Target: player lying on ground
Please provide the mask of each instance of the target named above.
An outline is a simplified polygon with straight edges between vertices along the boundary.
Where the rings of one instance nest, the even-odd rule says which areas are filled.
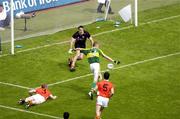
[[[17,19],[26,19],[24,18],[28,19],[32,18],[36,16],[35,12],[31,13],[27,13],[27,14],[22,11],[20,12],[15,15]]]
[[[90,64],[90,68],[94,76],[94,80],[91,87],[91,91],[88,93],[92,100],[93,98],[93,91],[95,87],[97,82],[98,82],[98,79],[102,79],[101,76],[102,78],[100,71],[100,56],[101,56],[110,61],[116,64],[120,64],[120,61],[118,61],[114,60],[103,53],[101,49],[99,49],[99,44],[96,42],[94,42],[93,45],[93,47],[89,49],[87,49],[81,50],[81,53],[83,53],[87,56],[89,64]]]
[[[40,104],[44,102],[48,99],[50,98],[52,99],[56,99],[57,97],[58,96],[53,96],[52,94],[48,89],[47,85],[46,84],[42,84],[40,88],[30,90],[29,92],[30,96],[24,99],[20,99],[18,103],[21,104],[26,104],[26,108],[29,108],[30,106]]]
[[[102,119],[100,118],[102,113],[102,112],[105,107],[108,107],[109,100],[114,94],[114,89],[113,85],[109,80],[109,76],[110,76],[109,72],[105,72],[104,75],[104,80],[101,81],[97,83],[96,87],[95,87],[94,91],[97,91],[97,95],[96,110],[96,115],[95,119]]]
[[[72,54],[73,48],[75,48],[76,53],[74,57],[68,59],[69,62],[68,62],[70,69],[70,71],[75,71],[75,64],[77,60],[79,60],[83,59],[83,54],[79,52],[81,51],[79,50],[86,48],[86,41],[88,38],[93,46],[93,40],[90,34],[88,33],[90,32],[85,31],[83,26],[79,26],[78,29],[78,31],[77,32],[73,34],[72,39],[70,43],[70,48],[68,52],[68,53]]]

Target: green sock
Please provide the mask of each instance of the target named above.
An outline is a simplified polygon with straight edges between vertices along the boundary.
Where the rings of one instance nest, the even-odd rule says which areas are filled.
[[[96,83],[94,81],[91,86],[92,90],[93,89],[96,87]]]

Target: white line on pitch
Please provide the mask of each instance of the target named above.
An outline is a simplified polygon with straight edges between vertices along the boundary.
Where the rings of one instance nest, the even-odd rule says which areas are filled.
[[[0,84],[11,86],[20,88],[25,89],[31,89],[31,88],[19,85],[10,83],[2,82],[0,82]]]
[[[140,23],[139,26],[142,26],[148,24],[155,23],[167,20],[174,19],[180,17],[180,15],[174,15],[176,16],[172,16],[159,19],[154,20],[144,23]],[[129,29],[135,27],[132,25],[125,27],[112,30],[108,31],[103,31],[105,32],[98,33],[92,36],[96,36],[103,35],[104,34],[113,32],[118,31]]]
[[[120,69],[136,65],[152,61],[159,59],[160,59],[172,56],[179,55],[180,53],[180,52],[176,52],[176,53],[166,55],[153,58],[140,61],[134,63],[126,64],[128,65],[123,65],[119,67],[114,68],[113,70]],[[89,74],[84,75],[77,77],[72,78],[65,80],[49,84],[47,85],[50,86],[51,86],[67,82],[79,79],[90,76],[94,75],[91,73]],[[31,88],[15,84],[3,82],[0,82],[0,84],[11,86],[20,88],[25,89],[33,89]],[[101,72],[107,71],[105,70]]]
[[[25,52],[39,49],[52,46],[57,45],[68,43],[71,41],[69,40],[67,41],[63,41],[59,42],[46,45],[34,47],[35,48],[30,48],[23,50],[17,51],[16,54],[18,53],[22,53]],[[139,26],[142,26],[148,24],[155,23],[167,20],[174,19],[180,17],[180,15],[174,15],[176,16],[172,16],[159,19],[154,20],[144,23],[140,23]],[[106,31],[92,35],[92,36],[96,37],[94,36],[97,36],[113,32],[124,30],[129,29],[135,27],[132,25],[129,26],[120,28],[112,30]],[[9,54],[2,54],[4,55],[0,55],[0,58],[3,57],[11,55]]]
[[[148,62],[156,60],[161,59],[172,56],[180,55],[180,52],[176,52],[176,53],[166,55],[153,58],[140,61],[133,63],[132,63],[125,65],[120,66],[113,69],[114,70],[125,68],[136,65]],[[72,78],[65,80],[53,83],[49,84],[48,85],[48,86],[52,86],[55,85],[60,84],[74,80],[80,79],[86,77],[94,75],[91,73],[89,74],[83,75],[78,77]],[[105,70],[103,71],[101,72],[103,72],[107,71]]]
[[[59,117],[58,117],[46,114],[35,112],[21,109],[8,106],[0,105],[1,108],[4,108],[16,111],[28,113],[41,116],[46,117],[52,118],[55,119],[64,119]],[[1,116],[2,116],[2,115],[1,114]]]

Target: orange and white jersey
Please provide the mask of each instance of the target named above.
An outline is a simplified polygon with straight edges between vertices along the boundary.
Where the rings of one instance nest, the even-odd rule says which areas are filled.
[[[97,83],[98,91],[99,94],[98,95],[106,98],[110,98],[111,94],[111,89],[113,88],[113,84],[111,82],[104,80],[102,81],[101,81]]]
[[[51,94],[51,93],[48,89],[38,88],[37,88],[35,92],[35,93],[40,95],[44,97],[46,101],[48,99]]]

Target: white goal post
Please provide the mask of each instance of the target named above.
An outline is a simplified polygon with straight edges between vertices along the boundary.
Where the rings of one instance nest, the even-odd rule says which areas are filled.
[[[10,0],[10,7],[11,5],[10,9],[11,13],[10,11],[11,15],[11,54],[14,55],[15,53],[14,47],[15,49],[14,43],[15,39],[14,41],[15,37],[14,36],[14,9],[13,11],[14,7],[13,4],[14,6],[14,0]],[[139,26],[138,25],[138,0],[134,0],[134,18],[133,19],[135,27]],[[110,10],[111,0],[107,0],[106,3],[106,8],[105,15],[104,19],[107,20],[108,14],[109,8]]]
[[[11,14],[11,54],[14,55],[14,15],[13,4],[13,0],[10,1],[10,7],[11,5],[10,9],[11,11],[10,10]]]
[[[134,0],[134,21],[133,19],[135,27],[139,26],[138,25],[138,0]],[[108,14],[109,9],[111,4],[111,0],[107,0],[106,5],[105,15],[104,19],[107,20]]]
[[[134,18],[135,20],[134,21],[136,22],[134,23],[136,28],[138,25],[138,0],[134,0],[134,5],[135,11],[134,15],[135,13]]]

